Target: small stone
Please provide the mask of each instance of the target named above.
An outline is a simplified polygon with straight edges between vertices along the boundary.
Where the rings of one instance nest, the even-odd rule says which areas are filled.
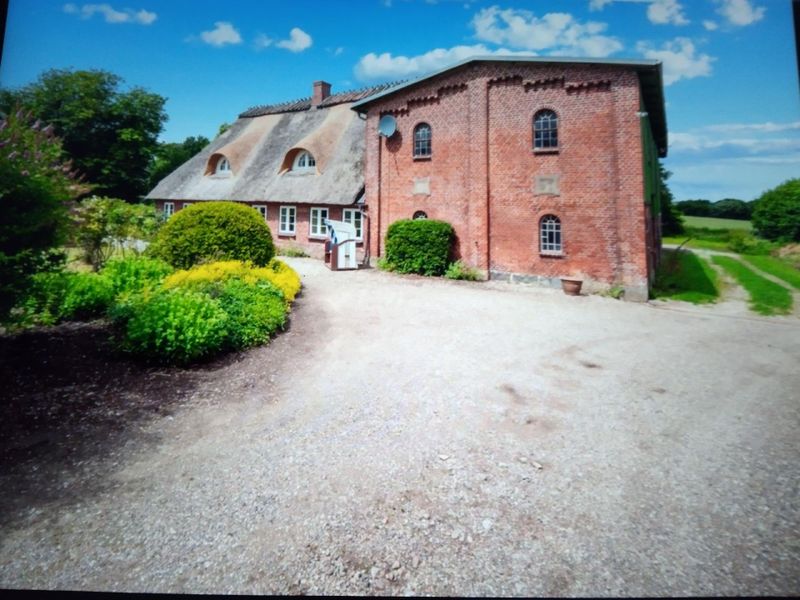
[[[400,569],[401,565],[399,561],[395,561],[392,566],[392,570],[396,570]]]
[[[483,530],[488,531],[492,528],[493,524],[492,520],[490,519],[484,519],[482,522]]]
[[[538,470],[542,470],[543,469],[543,465],[541,463],[534,461],[532,461],[531,464],[534,468]]]
[[[450,457],[450,456],[445,454],[442,454],[438,455],[439,459],[445,461],[449,459]]]
[[[527,457],[523,456],[521,456],[518,458],[519,462],[523,463],[527,463],[528,461]]]
[[[420,561],[419,556],[413,554],[411,564],[414,569],[418,568]]]

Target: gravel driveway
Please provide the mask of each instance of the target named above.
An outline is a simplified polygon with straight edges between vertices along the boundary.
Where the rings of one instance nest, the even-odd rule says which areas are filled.
[[[560,291],[499,283],[466,283],[390,275],[374,270],[332,273],[312,259],[288,259],[303,276],[305,289],[295,306],[291,328],[272,343],[202,372],[202,382],[171,413],[131,424],[124,443],[83,460],[61,463],[44,478],[4,472],[0,484],[6,512],[0,522],[0,587],[151,592],[498,595],[703,595],[796,594],[800,588],[800,319],[737,317],[710,308],[661,303],[640,305],[598,297],[566,297]],[[48,464],[33,462],[24,469],[47,471]]]

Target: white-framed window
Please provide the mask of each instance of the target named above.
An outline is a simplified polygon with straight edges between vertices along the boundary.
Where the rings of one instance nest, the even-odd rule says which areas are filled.
[[[172,202],[165,202],[163,206],[163,213],[166,218],[167,218],[171,217],[174,213],[174,203]]]
[[[540,221],[540,252],[544,254],[559,255],[563,253],[562,237],[561,222],[559,218],[553,215],[545,215]]]
[[[344,209],[342,221],[353,225],[355,229],[356,240],[363,241],[363,232],[362,223],[363,215],[360,209]]]
[[[423,219],[427,219],[428,218],[427,213],[424,213],[426,212],[419,210],[421,211],[415,211],[412,218],[415,220]]]
[[[229,160],[223,156],[218,159],[215,170],[215,174],[220,175],[231,174],[231,166]]]
[[[279,229],[279,234],[288,235],[294,235],[296,228],[296,206],[280,206]]]
[[[257,210],[261,215],[264,219],[266,222],[267,218],[267,206],[265,205],[254,205],[253,208]]]
[[[316,163],[315,158],[307,151],[301,151],[295,158],[292,170],[299,172],[311,172],[315,171]]]
[[[187,208],[193,204],[192,202],[183,202],[182,205],[182,209],[183,209]]]
[[[323,237],[327,235],[327,228],[324,222],[328,217],[328,208],[311,208],[309,224],[310,224],[310,230],[309,235],[312,237]]]

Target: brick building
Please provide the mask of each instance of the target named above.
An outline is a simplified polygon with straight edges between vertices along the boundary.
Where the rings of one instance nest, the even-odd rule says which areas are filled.
[[[325,218],[352,222],[359,233],[359,258],[380,258],[387,227],[402,218],[431,218],[451,222],[457,234],[456,256],[491,278],[542,282],[557,286],[560,278],[578,278],[587,290],[623,286],[628,299],[646,299],[661,247],[657,157],[666,156],[667,138],[660,62],[652,61],[515,57],[475,57],[414,81],[334,94],[326,82],[316,82],[311,98],[250,109],[209,146],[158,184],[149,195],[167,214],[197,200],[232,200],[249,204],[263,213],[279,246],[301,246],[314,256],[321,256],[326,235]],[[394,118],[395,131],[389,136],[379,135],[378,122],[388,115]]]
[[[371,255],[380,257],[387,226],[398,219],[420,217],[444,220],[452,224],[458,237],[456,255],[492,278],[541,281],[555,285],[561,277],[582,279],[586,288],[595,289],[616,285],[624,286],[627,299],[646,299],[660,249],[659,183],[657,157],[666,155],[667,139],[660,62],[651,61],[499,57],[469,59],[413,82],[397,85],[354,103],[353,110],[366,115],[366,199]],[[378,121],[387,114],[395,118],[396,131],[389,137],[379,135]]]

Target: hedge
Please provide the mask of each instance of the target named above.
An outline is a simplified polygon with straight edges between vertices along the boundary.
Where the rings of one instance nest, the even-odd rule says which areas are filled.
[[[425,275],[443,275],[449,265],[451,249],[455,238],[455,232],[450,224],[442,221],[423,219],[397,221],[391,224],[387,231],[385,246],[386,250],[385,265],[390,270],[402,273],[415,273]]]

